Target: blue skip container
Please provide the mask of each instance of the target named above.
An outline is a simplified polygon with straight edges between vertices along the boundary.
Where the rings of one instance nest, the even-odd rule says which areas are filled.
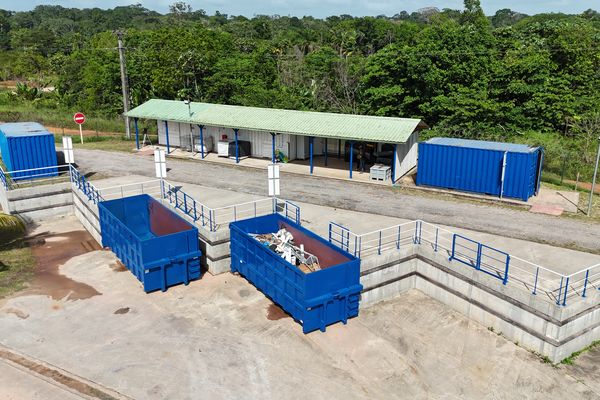
[[[360,282],[360,260],[292,221],[278,214],[273,214],[230,223],[231,251],[231,272],[238,272],[268,297],[280,306],[297,321],[302,325],[304,334],[319,329],[324,332],[327,326],[341,321],[345,324],[347,319],[358,315],[360,293],[362,289]],[[250,234],[261,234],[274,233],[283,227],[293,235],[296,244],[302,243],[306,252],[313,254],[318,258],[321,270],[305,273],[256,239]]]
[[[165,291],[169,287],[182,283],[186,284],[200,277],[200,259],[201,253],[199,249],[198,229],[153,198],[146,194],[99,202],[99,209],[102,241],[102,245],[111,249],[123,263],[138,279],[143,285],[144,291],[148,293],[159,289]]]

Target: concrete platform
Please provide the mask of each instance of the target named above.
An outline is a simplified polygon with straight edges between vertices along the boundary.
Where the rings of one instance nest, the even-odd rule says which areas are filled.
[[[135,399],[214,399],[286,399],[327,398],[335,399],[522,398],[542,399],[554,396],[589,399],[596,398],[600,392],[596,366],[578,370],[563,366],[556,368],[505,339],[499,334],[471,321],[418,291],[410,291],[393,300],[374,305],[346,324],[331,325],[326,333],[316,332],[304,336],[299,326],[242,278],[227,274],[214,277],[209,275],[187,286],[177,286],[164,293],[143,294],[134,276],[111,267],[117,261],[109,251],[94,251],[71,259],[60,267],[60,273],[70,279],[93,287],[101,294],[79,300],[55,299],[41,295],[15,296],[0,303],[0,342],[4,345],[50,363],[79,376]],[[44,229],[51,230],[59,224],[54,223]],[[15,308],[28,317],[18,317]]]

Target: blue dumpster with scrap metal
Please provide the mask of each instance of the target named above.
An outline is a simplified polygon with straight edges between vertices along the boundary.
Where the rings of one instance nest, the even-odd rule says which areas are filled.
[[[58,175],[57,158],[55,147],[54,135],[40,124],[33,122],[21,122],[17,123],[8,123],[0,124],[0,154],[7,171],[11,172],[10,176],[13,180],[17,180],[52,177]]]
[[[362,287],[360,283],[360,259],[338,248],[319,236],[277,213],[259,217],[238,221],[230,224],[231,252],[231,271],[239,273],[301,324],[305,334],[318,329],[324,332],[327,326],[341,321],[345,324],[348,319],[358,315],[360,294]]]
[[[153,198],[148,195],[138,195],[119,199],[98,202],[102,240],[102,245],[111,249],[121,261],[137,278],[142,283],[145,293],[159,290],[165,291],[169,287],[183,283],[186,284],[200,277],[200,259],[201,253],[199,249],[198,230],[194,226]]]

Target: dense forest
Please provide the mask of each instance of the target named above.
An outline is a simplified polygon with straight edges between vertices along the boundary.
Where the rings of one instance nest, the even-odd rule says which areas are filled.
[[[116,119],[122,111],[121,89],[116,31],[123,31],[132,106],[151,98],[179,99],[266,107],[423,118],[433,129],[426,134],[514,141],[545,145],[549,170],[564,171],[572,178],[578,172],[589,179],[600,129],[600,13],[589,10],[580,15],[544,14],[529,16],[505,8],[485,17],[478,0],[465,0],[464,10],[427,8],[415,12],[373,17],[332,16],[324,19],[261,15],[250,18],[221,14],[209,15],[182,2],[174,3],[165,15],[146,9],[139,4],[111,9],[69,9],[58,6],[39,6],[29,12],[0,11],[0,78],[10,90],[0,91],[0,119],[20,118],[10,111],[31,108],[40,113],[80,110],[101,118]]]

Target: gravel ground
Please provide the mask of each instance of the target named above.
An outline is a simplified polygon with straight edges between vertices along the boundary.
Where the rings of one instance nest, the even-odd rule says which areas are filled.
[[[282,173],[281,189],[282,197],[291,200],[407,219],[422,219],[429,222],[566,247],[600,253],[600,227],[596,224],[584,221],[529,213],[524,210],[438,198],[428,193],[421,196],[417,193],[387,188],[376,185]],[[266,172],[255,169],[173,159],[168,159],[168,179],[253,194],[266,195]],[[143,156],[124,153],[78,149],[76,155],[77,162],[82,170],[117,176],[136,174],[154,177],[153,156]]]

